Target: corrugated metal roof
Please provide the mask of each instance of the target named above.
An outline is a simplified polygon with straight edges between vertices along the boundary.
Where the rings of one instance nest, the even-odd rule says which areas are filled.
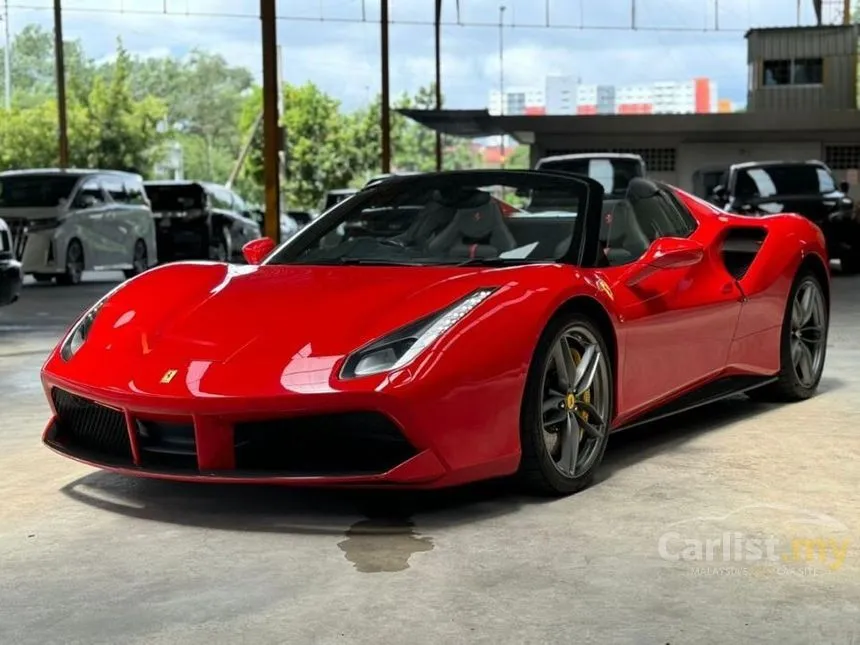
[[[757,132],[860,132],[860,110],[754,112],[669,115],[603,115],[493,116],[486,110],[430,110],[402,109],[400,113],[428,128],[445,134],[473,138],[505,134],[523,140],[525,134],[581,134],[590,136],[608,134],[640,134],[647,131],[656,135],[694,134],[701,132],[740,133]]]

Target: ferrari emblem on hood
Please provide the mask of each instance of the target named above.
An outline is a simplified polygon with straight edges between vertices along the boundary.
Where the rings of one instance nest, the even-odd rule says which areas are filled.
[[[170,369],[165,372],[160,381],[163,384],[168,384],[171,382],[178,372],[178,370],[174,369]]]

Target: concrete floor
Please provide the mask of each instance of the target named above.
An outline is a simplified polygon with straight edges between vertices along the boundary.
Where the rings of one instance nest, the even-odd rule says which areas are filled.
[[[819,397],[786,407],[755,405],[742,398],[612,438],[599,483],[576,497],[549,502],[520,497],[506,485],[482,485],[435,495],[350,494],[137,481],[97,472],[56,456],[38,443],[48,413],[36,376],[45,352],[71,318],[113,284],[92,282],[75,289],[28,286],[21,302],[0,313],[0,644],[131,644],[434,643],[438,642],[672,644],[735,642],[860,643],[860,368],[860,279],[836,277],[830,351]],[[743,554],[755,539],[773,538],[776,561],[751,561]],[[727,560],[719,547],[709,557],[698,557],[693,546],[720,539],[732,531]],[[830,551],[806,553],[798,539],[816,539]],[[685,539],[691,560],[676,560]],[[661,536],[675,533],[661,556]],[[801,548],[798,562],[791,559],[791,544]]]

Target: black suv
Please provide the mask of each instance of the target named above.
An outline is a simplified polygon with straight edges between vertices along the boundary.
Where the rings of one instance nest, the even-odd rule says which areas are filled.
[[[830,169],[821,161],[774,161],[770,162],[748,162],[730,166],[722,183],[714,189],[711,200],[716,205],[730,212],[753,216],[758,216],[784,212],[799,214],[809,219],[821,228],[825,236],[830,257],[840,261],[844,273],[860,273],[860,221],[853,200],[847,196],[849,185],[845,182],[837,183]]]
[[[194,181],[150,181],[145,183],[145,189],[150,202],[156,225],[158,257],[159,263],[181,260],[206,259],[221,261],[243,261],[241,250],[244,244],[261,236],[259,217],[240,197],[226,187],[211,183]]]

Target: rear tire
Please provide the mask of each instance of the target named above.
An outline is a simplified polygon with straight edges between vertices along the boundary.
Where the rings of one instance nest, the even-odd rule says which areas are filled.
[[[804,400],[813,396],[818,388],[825,363],[827,338],[829,326],[829,308],[820,281],[811,271],[804,270],[797,275],[788,298],[782,327],[780,346],[781,366],[777,381],[766,386],[749,391],[748,396],[753,400],[765,402],[791,402]]]
[[[613,407],[614,383],[607,345],[597,325],[587,317],[580,315],[567,315],[553,320],[543,334],[534,354],[527,379],[521,413],[520,432],[522,456],[518,476],[529,491],[544,496],[561,496],[576,493],[592,483],[606,448]]]
[[[218,234],[215,240],[215,244],[210,249],[210,260],[218,262],[230,262],[232,253],[231,246],[231,239],[229,231],[225,226]]]
[[[69,243],[66,252],[66,266],[65,273],[59,275],[56,277],[58,285],[70,286],[80,284],[85,265],[84,252],[80,241],[76,239],[72,239]]]

